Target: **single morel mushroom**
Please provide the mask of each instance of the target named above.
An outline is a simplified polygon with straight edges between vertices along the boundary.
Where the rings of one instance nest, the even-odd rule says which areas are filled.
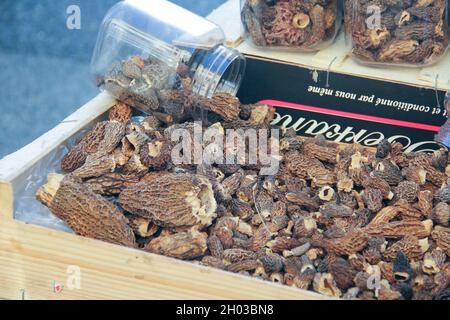
[[[55,174],[49,174],[47,184],[39,188],[36,194],[37,199],[49,208],[51,212],[66,223],[75,233],[79,235],[112,243],[131,247],[135,247],[135,237],[132,229],[128,224],[129,222],[117,206],[94,192],[74,177]]]
[[[127,123],[131,120],[132,114],[132,108],[124,103],[120,102],[116,102],[118,103],[110,109],[109,114],[109,120],[112,121],[117,121],[125,123]]]
[[[170,173],[148,181],[143,181],[123,190],[119,197],[119,203],[126,210],[134,214],[151,219],[157,224],[164,227],[182,227],[198,225],[203,227],[210,226],[216,215],[215,211],[217,206],[214,196],[211,184],[207,178],[199,175]]]
[[[189,230],[190,231],[166,235],[162,235],[149,242],[145,247],[144,250],[184,260],[190,260],[204,255],[207,249],[207,234],[203,232],[199,232],[197,229],[193,228]]]
[[[225,120],[230,121],[238,119],[241,110],[240,107],[240,101],[235,97],[227,93],[222,93],[218,92],[213,95],[211,99],[206,98],[199,96],[195,96],[195,101],[198,106],[205,109],[213,112],[219,115]]]
[[[100,144],[103,139],[105,134],[105,129],[108,122],[100,122],[95,125],[93,129],[88,132],[64,157],[61,162],[61,168],[67,172],[71,172],[80,167],[84,164],[88,155],[96,152]]]

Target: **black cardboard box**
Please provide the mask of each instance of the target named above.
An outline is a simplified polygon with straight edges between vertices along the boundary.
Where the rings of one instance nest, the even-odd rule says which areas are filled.
[[[443,103],[445,92],[440,90],[420,87],[331,72],[312,70],[293,65],[248,57],[246,74],[238,96],[245,103],[259,101],[277,106],[276,124],[295,128],[299,134],[309,136],[323,134],[326,138],[339,142],[357,142],[367,146],[375,146],[384,138],[401,142],[407,152],[433,150],[439,146],[432,141],[434,136],[446,119]]]

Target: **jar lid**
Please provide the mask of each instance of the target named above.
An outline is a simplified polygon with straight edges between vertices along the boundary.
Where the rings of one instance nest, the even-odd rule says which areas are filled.
[[[195,71],[192,88],[194,92],[207,97],[211,97],[216,92],[225,92],[235,96],[239,89],[242,80],[246,65],[245,57],[237,50],[228,47],[224,45],[219,45],[212,49],[204,51],[199,51],[192,56],[191,66]]]

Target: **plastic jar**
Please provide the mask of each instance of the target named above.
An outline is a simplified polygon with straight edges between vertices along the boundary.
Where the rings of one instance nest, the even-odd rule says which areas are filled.
[[[432,64],[444,55],[449,42],[448,21],[448,2],[444,0],[394,0],[390,1],[368,0],[346,0],[345,11],[346,19],[346,29],[350,36],[352,43],[352,56],[360,62],[366,64],[421,66]]]
[[[244,37],[250,39],[252,44],[258,47],[264,47],[287,48],[300,51],[315,51],[323,48],[332,43],[340,27],[342,15],[340,10],[338,9],[337,0],[241,0],[241,19],[244,30]]]
[[[239,52],[224,45],[225,37],[223,31],[215,24],[170,2],[163,0],[125,0],[112,7],[104,18],[98,37],[91,63],[91,68],[99,87],[107,91],[116,98],[145,112],[156,111],[160,90],[179,89],[186,86],[185,78],[189,79],[188,90],[210,98],[215,92],[225,92],[235,95],[238,91],[245,68],[245,59]]]

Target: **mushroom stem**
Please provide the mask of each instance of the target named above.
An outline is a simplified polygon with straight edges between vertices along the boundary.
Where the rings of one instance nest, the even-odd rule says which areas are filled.
[[[60,186],[60,184],[64,177],[64,175],[55,173],[50,173],[47,179],[48,179],[46,184],[40,187],[37,191],[36,196],[38,200],[48,207],[51,203],[57,192]]]

